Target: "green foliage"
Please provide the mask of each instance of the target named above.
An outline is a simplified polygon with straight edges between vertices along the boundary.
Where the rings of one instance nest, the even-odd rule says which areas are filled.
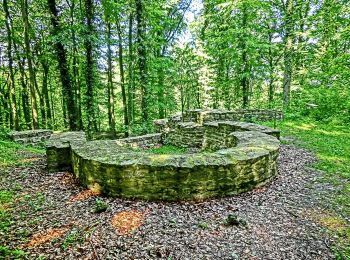
[[[64,240],[61,245],[61,247],[65,250],[66,250],[70,247],[76,244],[81,244],[83,243],[85,238],[85,234],[83,230],[75,228],[74,228],[67,234]]]
[[[1,246],[0,244],[0,258],[5,259],[23,259],[25,257],[26,253],[24,251],[17,249],[11,249],[5,246]]]
[[[10,141],[8,141],[0,140],[0,154],[2,155],[0,158],[0,168],[3,167],[11,166],[16,165],[27,165],[30,163],[25,161],[20,161],[24,159],[25,159],[24,155],[24,152],[28,152],[34,154],[40,154],[40,155],[45,153],[45,150],[41,148],[21,145]]]
[[[297,138],[296,144],[314,151],[319,159],[314,166],[325,173],[325,181],[330,182],[337,187],[337,191],[332,194],[332,200],[334,211],[341,215],[346,216],[350,216],[350,182],[348,181],[350,178],[350,133],[347,126],[336,125],[332,124],[327,124],[310,120],[311,121],[285,121],[276,126],[282,130],[282,136],[292,136]],[[336,234],[336,249],[339,259],[346,259],[350,257],[350,228],[330,231]]]
[[[208,229],[209,227],[208,223],[203,221],[201,221],[198,223],[198,227],[202,229]]]
[[[95,208],[94,212],[96,213],[100,213],[105,212],[108,208],[108,204],[103,201],[100,199],[96,198],[95,203]]]
[[[12,223],[11,209],[10,208],[11,204],[13,201],[14,195],[12,192],[4,190],[5,191],[0,191],[0,231],[2,232],[7,231],[10,227]]]
[[[164,145],[157,148],[153,148],[145,150],[146,152],[154,154],[182,154],[186,153],[186,150],[187,149],[174,146],[168,145]]]

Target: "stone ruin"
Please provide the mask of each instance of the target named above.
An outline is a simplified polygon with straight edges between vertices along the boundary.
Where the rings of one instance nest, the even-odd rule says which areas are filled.
[[[155,120],[154,123],[157,133],[114,140],[103,140],[87,141],[84,132],[69,132],[58,134],[53,134],[47,143],[47,152],[48,168],[50,172],[70,170],[82,185],[94,191],[110,196],[134,199],[157,200],[194,200],[238,194],[266,184],[276,175],[279,146],[279,130],[251,123],[236,121],[242,117],[235,111],[209,110],[189,110],[183,116],[179,115],[173,116],[167,119]],[[187,152],[177,154],[166,154],[148,153],[147,149],[159,147],[163,145],[170,145],[184,148]]]
[[[41,143],[43,143],[49,139],[53,132],[52,130],[43,129],[39,129],[37,130],[18,131],[14,131],[10,132],[8,136],[11,140],[21,144],[28,144],[35,145]]]

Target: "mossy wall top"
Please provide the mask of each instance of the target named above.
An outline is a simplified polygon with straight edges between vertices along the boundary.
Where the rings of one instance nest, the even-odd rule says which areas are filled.
[[[236,194],[264,184],[275,176],[277,168],[276,160],[278,155],[279,145],[279,131],[254,124],[229,121],[223,117],[216,121],[213,115],[214,120],[210,121],[197,118],[195,122],[184,122],[180,117],[173,117],[167,120],[158,120],[154,123],[162,133],[116,140],[95,141],[75,144],[71,144],[73,172],[83,186],[110,196],[151,200],[178,200],[201,199],[216,196],[226,196]],[[181,154],[150,154],[143,150],[165,144],[198,149],[197,153]]]

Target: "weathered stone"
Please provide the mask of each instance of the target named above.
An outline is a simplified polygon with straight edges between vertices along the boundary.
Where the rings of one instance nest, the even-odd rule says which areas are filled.
[[[53,145],[47,147],[48,159],[51,163],[49,170],[60,169],[64,166],[71,166],[74,174],[81,184],[89,188],[110,196],[151,200],[177,200],[202,199],[210,197],[233,195],[263,185],[273,178],[277,172],[276,165],[279,147],[279,131],[254,124],[232,121],[236,113],[231,111],[211,110],[193,110],[185,113],[184,118],[178,116],[172,117],[167,120],[158,120],[154,123],[162,133],[112,140],[88,141],[72,141],[72,136],[68,141],[62,136],[57,138]],[[143,150],[162,145],[167,144],[194,149],[198,152],[183,154],[158,154],[148,153]],[[62,150],[69,158],[58,154]],[[206,121],[216,119],[213,123]],[[59,159],[60,155],[65,164]]]
[[[9,138],[14,141],[23,144],[32,144],[32,145],[44,142],[49,139],[52,133],[52,130],[43,129],[40,129],[36,130],[16,131],[9,132]]]
[[[79,145],[86,142],[85,132],[64,132],[62,133],[58,133],[52,134],[50,138],[46,144],[47,164],[48,170],[50,172],[65,171],[72,170],[71,151],[71,144]]]

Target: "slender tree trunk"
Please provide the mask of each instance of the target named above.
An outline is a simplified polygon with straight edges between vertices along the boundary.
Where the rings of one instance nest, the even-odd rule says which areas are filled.
[[[164,74],[164,70],[163,66],[160,66],[158,70],[158,88],[157,92],[158,100],[158,115],[160,119],[163,119],[165,116],[165,109],[164,90],[164,79],[165,75]],[[163,58],[163,56],[160,56],[160,58]]]
[[[55,118],[55,114],[53,98],[53,92],[54,92],[52,88],[52,76],[51,78],[49,73],[48,77],[50,78],[48,78],[49,84],[49,89],[51,104],[51,108],[50,106],[52,113],[52,120],[51,122],[53,131],[55,128],[56,123]]]
[[[287,0],[286,2],[285,15],[284,19],[285,23],[284,49],[284,62],[283,85],[283,102],[284,108],[287,108],[289,104],[290,100],[290,92],[292,77],[292,66],[293,59],[292,55],[293,49],[292,51],[293,45],[293,39],[292,35],[293,31],[293,0]]]
[[[129,16],[129,21],[128,42],[129,59],[128,64],[128,112],[129,124],[131,124],[134,119],[134,97],[135,93],[134,86],[133,57],[133,32],[132,34],[133,26],[133,16],[132,11]]]
[[[143,122],[148,122],[148,87],[147,66],[147,62],[145,42],[145,23],[143,15],[144,9],[142,0],[135,0],[136,6],[136,10],[137,32],[137,43],[139,71],[139,76],[141,88],[141,105]]]
[[[21,75],[21,83],[22,89],[21,93],[22,101],[22,107],[24,115],[26,127],[28,129],[32,128],[31,127],[31,122],[30,111],[29,106],[30,108],[29,102],[29,98],[27,84],[25,78],[24,64],[24,60],[19,62],[18,64],[20,69]]]
[[[114,91],[113,82],[112,69],[113,71],[112,64],[112,60],[111,39],[111,25],[109,21],[107,24],[107,38],[108,36],[107,43],[107,59],[108,71],[107,75],[108,85],[108,113],[109,127],[110,129],[113,133],[115,135],[115,116],[114,95]]]
[[[20,80],[22,89],[20,90],[21,94],[22,109],[24,116],[26,129],[30,129],[31,127],[31,122],[29,106],[29,99],[27,86],[25,78],[26,78],[24,67],[25,62],[23,57],[23,59],[22,59],[19,52],[18,51],[17,46],[13,38],[13,45],[16,56],[17,62],[18,68],[19,66],[20,76]],[[12,24],[12,20],[10,20],[11,26],[13,28]]]
[[[36,78],[37,69],[34,69],[35,81],[35,89],[37,94],[38,92],[39,100],[39,104],[41,115],[41,127],[44,128],[46,127],[46,118],[45,101],[43,95],[44,94],[40,91]],[[35,54],[38,56],[38,55],[36,52]],[[36,68],[36,66],[33,67]]]
[[[127,129],[129,128],[129,124],[127,108],[127,102],[125,86],[124,68],[123,53],[122,38],[122,34],[120,26],[119,21],[116,22],[117,27],[118,41],[118,49],[119,55],[118,55],[120,74],[121,84],[122,98],[124,117],[124,125],[125,125]],[[128,130],[125,133],[128,135]]]
[[[28,64],[29,75],[30,79],[30,93],[31,99],[32,121],[32,125],[34,129],[38,129],[38,120],[37,103],[35,89],[36,80],[34,71],[32,57],[32,53],[30,45],[29,32],[28,10],[28,4],[27,0],[21,0],[21,6],[22,16],[24,28],[24,40],[25,44],[26,56]]]
[[[51,130],[52,124],[52,119],[50,103],[48,87],[48,81],[49,69],[49,65],[45,63],[42,63],[43,70],[42,93],[44,97],[45,101],[46,112],[47,118],[47,125]]]
[[[268,52],[269,73],[269,85],[268,92],[269,108],[272,108],[274,97],[274,69],[273,56],[271,44],[272,44],[272,33],[269,33],[269,44],[270,44]]]
[[[85,49],[86,51],[86,67],[85,71],[86,87],[87,87],[86,94],[86,106],[87,106],[86,110],[88,114],[88,133],[91,137],[92,130],[96,130],[96,122],[94,104],[94,82],[95,76],[94,78],[93,57],[93,47],[92,43],[93,29],[93,0],[85,0],[86,25]]]
[[[246,35],[242,35],[241,43],[242,47],[242,54],[241,59],[242,63],[241,84],[243,96],[243,108],[247,108],[249,104],[249,77],[248,79],[250,65],[249,67],[248,54],[247,45],[246,41],[247,39]],[[247,8],[246,3],[243,2],[243,11],[242,9],[243,15],[242,24],[243,30],[243,34],[245,34],[244,28],[248,27],[247,26],[248,11]]]
[[[74,26],[74,12],[76,7],[75,2],[75,0],[72,0],[70,6],[69,4],[70,12],[70,18],[71,32],[72,52],[72,74],[73,72],[72,79],[72,85],[74,93],[74,99],[76,118],[77,126],[77,130],[82,130],[83,128],[82,116],[81,107],[81,102],[80,87],[81,81],[80,83],[79,67],[77,55],[77,50],[78,46],[76,38],[76,34]]]
[[[88,133],[91,137],[91,133],[95,130],[97,130],[94,103],[94,78],[95,80],[94,72],[93,49],[92,43],[93,29],[93,20],[94,16],[93,11],[94,13],[94,8],[92,0],[85,0],[86,27],[85,46],[85,50],[86,62],[85,69],[86,91],[86,110],[88,114]]]
[[[65,101],[67,101],[67,107],[69,126],[70,130],[77,130],[77,121],[74,100],[74,93],[71,81],[67,63],[66,54],[63,44],[59,38],[60,33],[61,29],[59,22],[59,18],[55,0],[49,0],[47,1],[51,17],[51,23],[53,27],[52,33],[54,37],[58,38],[55,42],[55,47],[57,55],[58,62],[60,73],[60,77],[62,85],[63,99],[63,112],[65,109]]]
[[[9,13],[7,0],[3,0],[3,6],[5,14],[5,22],[7,33],[7,48],[8,64],[10,75],[9,90],[10,88],[10,102],[11,110],[10,108],[11,117],[13,122],[11,122],[11,129],[19,130],[19,119],[17,111],[16,92],[15,82],[14,75],[13,67],[12,46],[12,34],[10,26],[10,15]]]

